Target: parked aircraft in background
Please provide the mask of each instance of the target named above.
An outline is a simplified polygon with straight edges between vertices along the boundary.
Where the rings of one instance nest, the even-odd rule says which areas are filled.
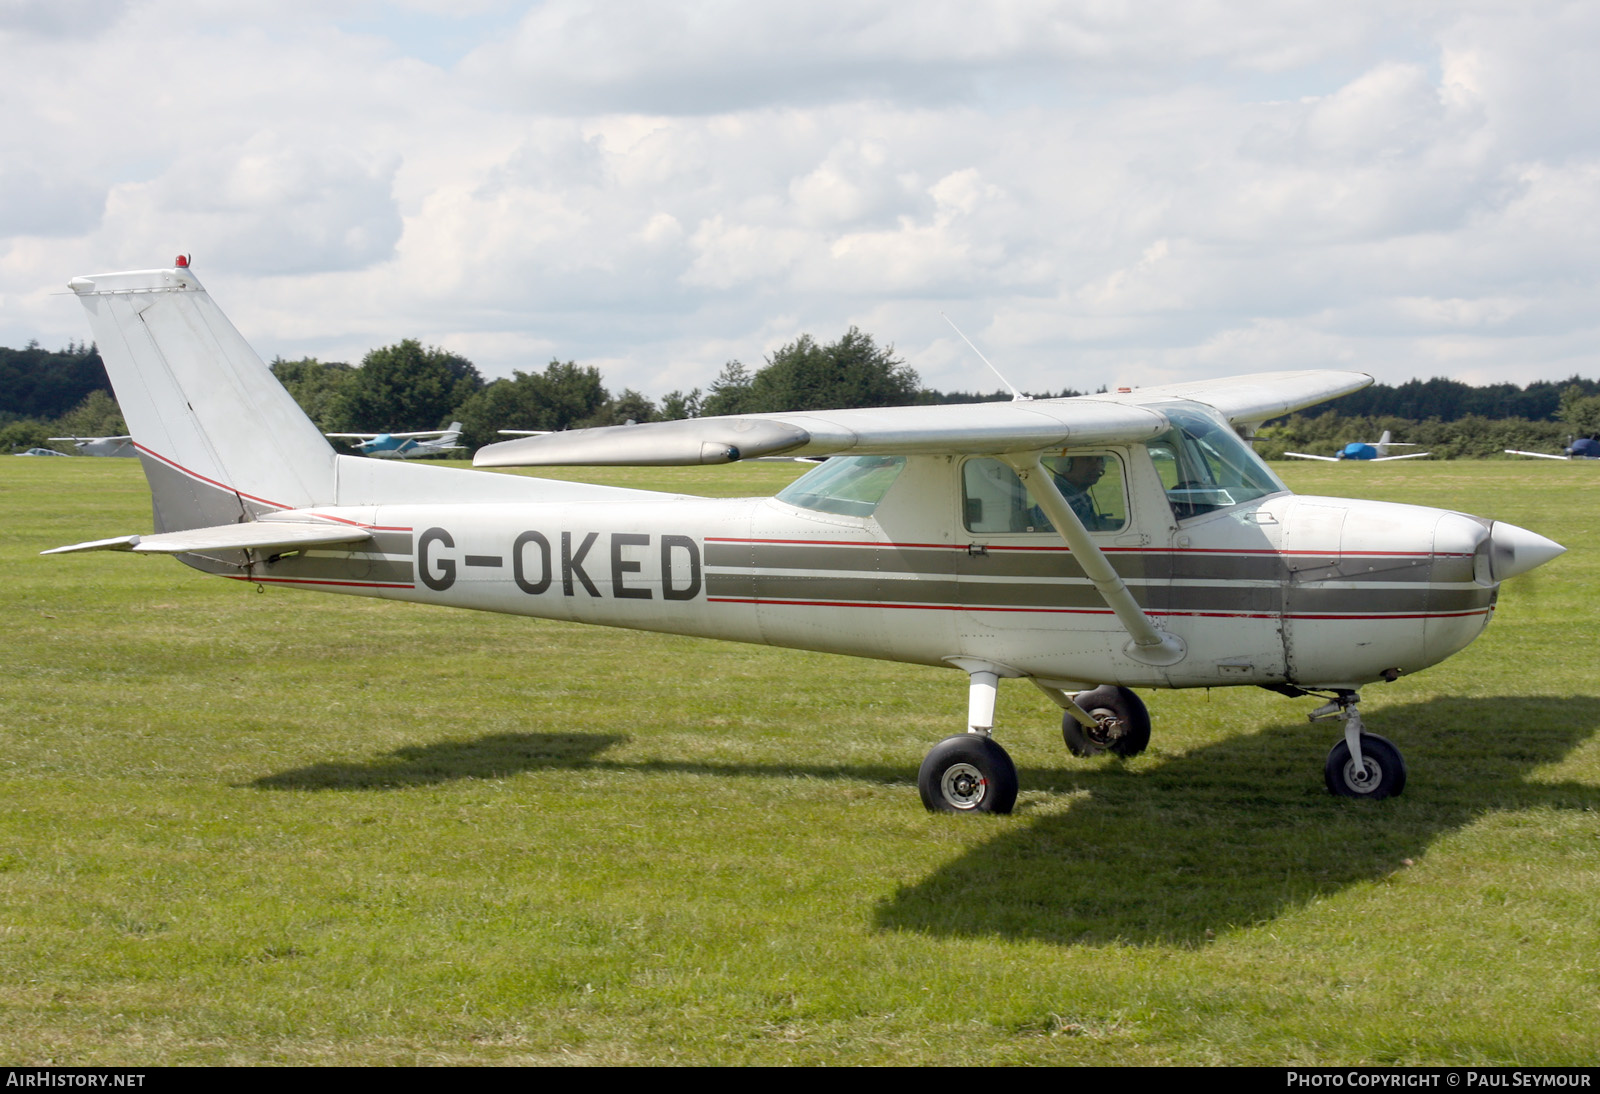
[[[359,441],[354,445],[364,456],[407,459],[461,449],[465,447],[455,443],[461,432],[461,422],[452,422],[448,429],[427,431],[371,434],[361,433],[326,433],[327,437],[345,440]]]
[[[1600,459],[1600,441],[1588,438],[1580,438],[1575,440],[1559,454],[1552,454],[1518,450],[1503,450],[1508,454],[1556,460],[1587,459]]]
[[[46,438],[51,441],[71,441],[82,455],[104,457],[135,457],[137,453],[131,435],[102,437],[83,437],[71,436]]]
[[[1349,442],[1334,456],[1325,456],[1294,452],[1284,452],[1285,456],[1306,459],[1334,462],[1349,460],[1379,462],[1395,460],[1421,458],[1430,455],[1429,452],[1389,456],[1388,449],[1392,447],[1415,447],[1414,443],[1392,442],[1391,431],[1385,430],[1377,442]]]
[[[13,455],[20,456],[34,457],[45,456],[66,456],[69,454],[52,449],[40,447],[32,447],[20,452],[14,452]]]
[[[998,681],[1026,678],[1063,710],[1062,733],[1071,752],[1133,755],[1147,747],[1152,724],[1134,689],[1251,685],[1325,701],[1310,717],[1341,719],[1344,730],[1322,768],[1327,787],[1336,794],[1379,799],[1401,792],[1407,775],[1398,749],[1362,725],[1359,688],[1424,669],[1468,645],[1491,620],[1499,583],[1560,555],[1562,546],[1515,525],[1422,506],[1293,495],[1236,432],[1372,383],[1360,372],[1281,372],[1063,399],[716,417],[561,432],[492,444],[476,453],[478,466],[718,464],[766,456],[831,456],[773,498],[715,499],[338,456],[185,267],[73,278],[151,485],[155,531],[56,548],[174,554],[191,567],[243,581],[725,639],[955,668],[969,678],[966,729],[939,742],[920,765],[917,787],[929,810],[1008,813],[1019,789],[1015,764],[992,735]]]

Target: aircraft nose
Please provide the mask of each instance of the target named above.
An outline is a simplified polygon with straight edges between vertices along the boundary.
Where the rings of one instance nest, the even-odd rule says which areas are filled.
[[[1493,525],[1487,542],[1492,580],[1497,583],[1511,577],[1531,570],[1555,558],[1566,551],[1565,547],[1543,536],[1512,524],[1496,521]]]

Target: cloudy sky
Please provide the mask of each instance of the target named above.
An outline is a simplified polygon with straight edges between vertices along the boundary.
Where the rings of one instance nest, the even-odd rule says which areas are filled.
[[[920,0],[552,0],[548,2],[301,0],[0,0],[0,345],[65,345],[88,331],[63,283],[74,274],[166,265],[181,251],[261,355],[356,361],[369,349],[410,336],[468,355],[490,377],[572,358],[649,395],[708,385],[731,357],[751,364],[804,331],[829,341],[854,324],[895,347],[931,387],[972,390],[999,386],[941,317],[947,313],[1019,387],[1054,390],[1299,367],[1358,368],[1389,382],[1439,375],[1480,383],[1600,374],[1600,4],[1398,0]]]

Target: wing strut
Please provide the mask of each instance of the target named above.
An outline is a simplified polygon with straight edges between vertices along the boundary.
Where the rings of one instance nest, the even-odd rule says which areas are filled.
[[[1152,666],[1171,666],[1183,660],[1187,650],[1180,638],[1163,630],[1141,609],[1125,583],[1093,541],[1084,525],[1061,493],[1050,473],[1043,466],[1040,452],[1014,454],[1003,457],[1016,473],[1054,525],[1082,568],[1132,639],[1123,651],[1135,660]]]

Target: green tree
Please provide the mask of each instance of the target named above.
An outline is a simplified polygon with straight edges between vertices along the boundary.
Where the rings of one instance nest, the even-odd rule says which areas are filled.
[[[46,447],[69,453],[73,450],[70,442],[49,442],[46,438],[59,434],[48,424],[29,417],[9,422],[0,427],[0,452],[16,453],[35,447]]]
[[[1562,392],[1560,400],[1560,420],[1575,434],[1583,437],[1600,438],[1600,395],[1587,395],[1579,385],[1570,385]]]
[[[16,418],[31,418],[44,421],[58,418],[80,404],[92,390],[110,391],[110,386],[101,358],[93,347],[74,343],[59,351],[44,351],[34,339],[22,350],[0,348],[0,421]]]
[[[499,429],[545,430],[554,431],[595,424],[611,401],[597,368],[552,360],[542,373],[514,372],[513,378],[495,380],[462,403],[456,415],[463,424],[462,443],[472,448],[507,439],[497,433]]]
[[[345,390],[356,374],[355,369],[345,362],[323,362],[311,357],[290,361],[280,358],[273,359],[271,371],[321,431],[355,431],[346,420]]]
[[[699,417],[702,413],[702,392],[697,386],[687,394],[675,389],[663,398],[660,410],[661,417],[666,420],[678,420]]]
[[[921,386],[916,372],[893,354],[893,347],[878,347],[871,336],[852,326],[838,341],[821,346],[807,333],[776,351],[755,376],[750,389],[751,411],[766,412],[908,405],[918,401]]]
[[[128,428],[116,402],[108,391],[96,390],[89,393],[77,406],[57,420],[55,426],[60,432],[54,435],[87,437],[102,436],[120,436],[128,434]]]
[[[419,431],[446,427],[457,410],[485,385],[476,367],[467,359],[435,347],[423,347],[417,340],[407,339],[397,344],[368,352],[361,365],[344,384],[342,392],[343,420],[349,431]]]
[[[702,413],[707,416],[733,415],[757,411],[752,396],[753,376],[739,359],[727,361],[720,374],[712,384],[703,404]]]
[[[538,379],[538,390],[544,410],[543,424],[537,427],[556,430],[583,427],[597,419],[611,396],[603,384],[599,369],[592,366],[581,367],[570,361],[564,363],[553,359]]]
[[[633,389],[627,388],[619,395],[606,401],[599,411],[583,424],[587,426],[619,425],[629,423],[641,423],[659,420],[661,416],[654,402]]]

